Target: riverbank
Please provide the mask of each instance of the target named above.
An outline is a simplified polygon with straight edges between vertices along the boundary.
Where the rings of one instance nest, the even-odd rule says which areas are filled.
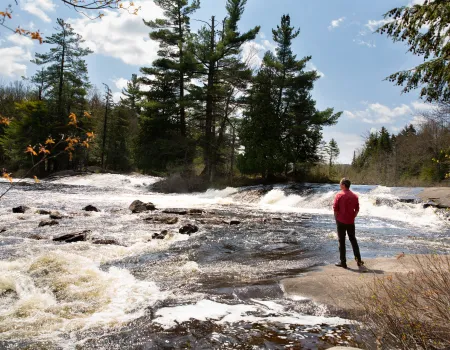
[[[407,255],[403,256],[388,258],[365,259],[365,268],[359,269],[353,261],[348,262],[349,269],[340,268],[333,265],[328,265],[324,267],[305,274],[299,277],[284,279],[280,283],[286,295],[292,299],[306,298],[310,299],[320,304],[324,304],[328,306],[332,309],[346,311],[353,311],[358,308],[350,294],[356,291],[363,293],[366,291],[364,287],[371,284],[377,278],[394,278],[399,275],[404,275],[416,271],[418,266],[415,257],[421,261],[425,260],[427,256]]]
[[[419,195],[420,199],[425,202],[433,202],[437,207],[444,208],[450,208],[450,187],[433,187],[429,188],[425,188]]]

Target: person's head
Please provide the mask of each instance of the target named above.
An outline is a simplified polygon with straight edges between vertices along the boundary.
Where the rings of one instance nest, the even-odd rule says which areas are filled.
[[[349,190],[351,185],[350,179],[349,181],[347,178],[342,178],[340,182],[340,188],[343,190]]]

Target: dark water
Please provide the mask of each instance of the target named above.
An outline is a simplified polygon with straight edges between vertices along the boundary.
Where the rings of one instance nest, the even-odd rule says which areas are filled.
[[[230,189],[190,195],[163,195],[148,192],[147,186],[156,179],[136,176],[93,175],[88,177],[62,179],[47,183],[26,185],[15,188],[0,203],[1,228],[6,229],[0,236],[0,348],[55,349],[162,349],[186,348],[205,349],[308,349],[327,348],[337,344],[353,344],[352,325],[333,311],[307,300],[285,296],[279,284],[280,279],[299,275],[338,260],[334,223],[330,206],[337,189],[334,185],[304,185]],[[432,209],[424,209],[415,200],[420,189],[354,186],[353,190],[360,195],[361,212],[357,222],[357,235],[363,257],[392,256],[398,253],[446,253],[450,250],[449,227]],[[149,216],[175,216],[158,212],[132,215],[127,208],[134,199],[153,202],[159,208],[204,208],[203,215],[181,215],[173,226],[143,220]],[[90,241],[67,244],[51,242],[53,236],[90,229]],[[66,217],[53,227],[38,227],[39,221],[49,218],[35,213],[37,209],[57,210]],[[178,228],[187,223],[198,225],[200,231],[190,237],[178,234]],[[11,214],[11,207],[27,204],[32,209],[24,214]],[[152,235],[164,229],[170,231],[165,240],[151,240]],[[93,239],[115,239],[118,245],[95,245]],[[90,203],[100,209],[100,213],[86,213],[80,209]],[[240,221],[238,225],[229,225],[230,220]]]

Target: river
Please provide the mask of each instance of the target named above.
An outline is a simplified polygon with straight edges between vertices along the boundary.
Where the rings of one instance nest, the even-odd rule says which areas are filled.
[[[169,349],[180,348],[203,349],[230,349],[327,348],[337,344],[352,344],[351,321],[301,296],[285,294],[278,282],[281,278],[298,276],[319,266],[336,262],[338,257],[331,203],[338,189],[337,185],[304,184],[210,190],[205,193],[172,195],[153,193],[148,188],[157,178],[135,175],[94,174],[25,184],[14,188],[0,202],[0,349]],[[351,186],[360,198],[361,210],[356,222],[358,238],[363,258],[394,256],[399,253],[450,253],[450,227],[432,208],[425,209],[416,199],[421,188],[391,188],[379,186]],[[55,243],[52,237],[90,229],[88,242]],[[135,199],[156,204],[157,212],[132,214],[128,207]],[[39,209],[58,211],[63,216],[58,225],[39,227],[39,223],[49,217],[35,212]],[[162,209],[203,209],[203,215],[161,214]],[[196,224],[200,230],[191,236],[179,234],[178,229],[188,223]],[[176,223],[171,225],[144,218],[176,217]],[[24,214],[13,214],[11,208],[23,205],[32,208]],[[169,232],[164,240],[152,239],[152,235],[164,229]],[[81,209],[90,203],[100,212],[86,212]],[[93,244],[94,240],[114,240],[114,244]],[[0,192],[4,191],[9,184],[0,182]],[[232,219],[237,225],[228,225]]]

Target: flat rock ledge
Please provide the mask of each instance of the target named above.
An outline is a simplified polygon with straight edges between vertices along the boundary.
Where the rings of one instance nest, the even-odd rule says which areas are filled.
[[[406,255],[398,259],[396,257],[388,258],[364,259],[366,268],[362,269],[358,268],[355,261],[347,261],[349,269],[344,269],[333,265],[329,265],[306,273],[299,277],[285,279],[280,281],[281,286],[287,297],[296,298],[307,298],[336,310],[349,311],[356,310],[357,308],[353,301],[349,292],[356,289],[362,292],[365,286],[371,284],[377,278],[384,278],[390,276],[394,277],[399,274],[406,274],[417,269],[414,257],[424,259],[425,256]]]
[[[434,202],[438,208],[450,208],[450,187],[431,187],[429,188],[425,188],[419,195],[420,199],[424,202]]]

